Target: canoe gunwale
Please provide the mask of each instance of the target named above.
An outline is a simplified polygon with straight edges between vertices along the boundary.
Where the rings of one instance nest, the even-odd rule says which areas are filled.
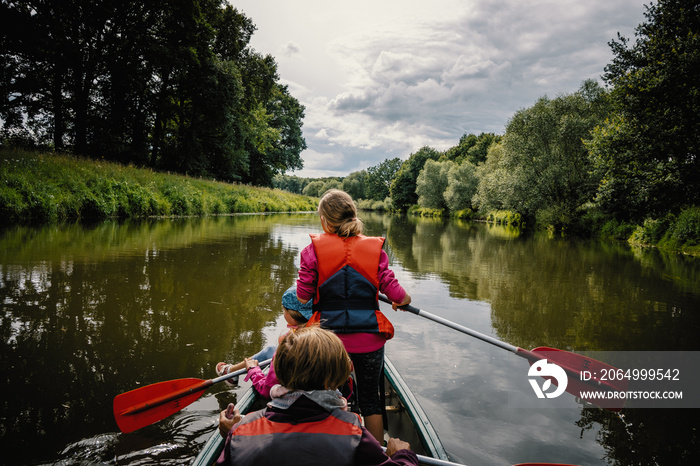
[[[401,376],[389,358],[385,356],[384,363],[384,371],[386,377],[400,399],[411,419],[416,429],[428,456],[442,460],[449,460],[448,456],[441,442],[437,433],[429,419],[410,389]]]

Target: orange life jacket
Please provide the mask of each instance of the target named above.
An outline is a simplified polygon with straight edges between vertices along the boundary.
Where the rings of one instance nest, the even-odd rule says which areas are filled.
[[[325,419],[319,421],[288,423],[271,421],[265,415],[266,409],[247,415],[233,432],[228,446],[230,459],[228,463],[236,466],[278,464],[306,466],[345,465],[349,466],[354,464],[355,453],[360,443],[362,435],[361,423],[358,415],[335,408]]]
[[[323,327],[338,333],[382,333],[387,340],[393,337],[394,329],[389,320],[379,311],[377,298],[379,290],[378,268],[384,241],[382,237],[368,237],[363,235],[345,238],[329,234],[310,235],[318,262],[318,281],[313,306],[314,312],[309,323],[319,322]]]

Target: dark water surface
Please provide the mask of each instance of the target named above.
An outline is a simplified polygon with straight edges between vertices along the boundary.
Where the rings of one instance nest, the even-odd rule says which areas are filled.
[[[216,361],[238,361],[273,340],[285,329],[280,304],[281,294],[296,278],[300,250],[309,243],[308,233],[321,231],[316,214],[279,214],[38,228],[21,227],[0,232],[0,373],[3,382],[0,428],[1,464],[182,464],[192,460],[217,424],[218,411],[241,395],[247,386],[228,391],[224,383],[209,389],[198,401],[168,419],[129,434],[120,434],[112,414],[112,399],[122,392],[165,380],[192,377],[212,379]],[[571,351],[700,351],[700,260],[601,242],[555,239],[482,224],[364,214],[368,234],[386,236],[392,267],[418,307],[522,348],[548,346]],[[397,329],[386,350],[428,414],[452,459],[470,465],[501,465],[535,461],[580,464],[697,464],[699,451],[696,409],[625,409],[620,415],[597,408],[586,408],[571,395],[555,408],[515,406],[508,400],[527,383],[528,362],[512,353],[408,313],[396,313],[383,307]]]

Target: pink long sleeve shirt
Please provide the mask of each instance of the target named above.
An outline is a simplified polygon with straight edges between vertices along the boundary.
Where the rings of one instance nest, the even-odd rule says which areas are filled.
[[[313,242],[301,251],[299,278],[297,282],[297,297],[302,300],[312,300],[315,295],[318,282],[318,262]],[[381,250],[378,269],[379,291],[387,296],[391,301],[401,303],[407,294],[404,288],[400,285],[393,272],[389,267],[389,258],[385,251]],[[336,335],[342,340],[347,351],[351,353],[365,353],[375,351],[382,347],[387,342],[383,335],[375,333],[340,333]]]
[[[258,392],[262,396],[266,398],[270,398],[270,391],[273,386],[280,383],[276,376],[274,369],[274,359],[269,368],[267,375],[263,373],[262,369],[258,366],[252,367],[248,372],[244,381],[250,380],[253,386]]]

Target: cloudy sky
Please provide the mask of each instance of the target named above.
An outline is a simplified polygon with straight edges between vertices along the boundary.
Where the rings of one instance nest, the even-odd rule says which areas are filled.
[[[462,134],[488,132],[502,134],[510,117],[519,109],[532,106],[539,97],[575,92],[586,78],[599,79],[612,57],[608,42],[619,33],[632,39],[635,27],[643,21],[645,0],[373,0],[334,1],[322,0],[228,0],[258,26],[250,45],[263,54],[272,54],[278,63],[281,83],[288,85],[292,95],[306,107],[303,131],[308,147],[302,154],[305,169],[288,174],[306,177],[345,176],[395,157],[405,158],[425,145],[442,151],[457,144]]]

